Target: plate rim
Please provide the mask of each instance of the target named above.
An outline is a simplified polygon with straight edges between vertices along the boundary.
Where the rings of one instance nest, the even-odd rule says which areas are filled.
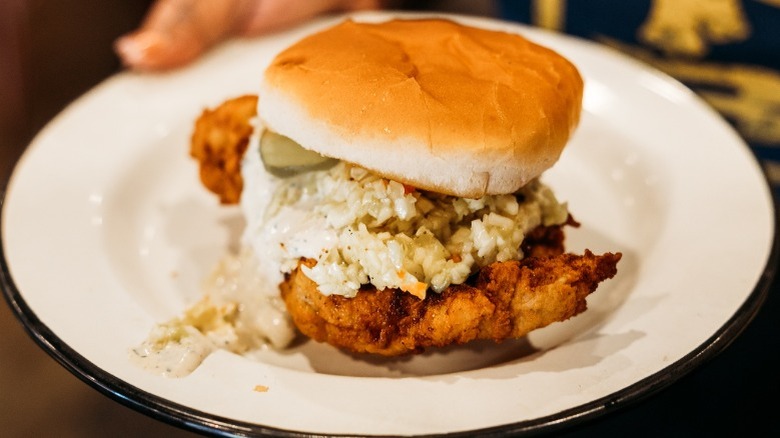
[[[72,374],[107,397],[129,408],[175,427],[216,436],[247,436],[310,437],[353,436],[349,434],[328,434],[297,431],[247,422],[209,413],[177,403],[139,388],[100,368],[60,339],[36,314],[28,305],[11,276],[4,243],[4,210],[6,198],[18,168],[22,165],[36,138],[63,114],[63,110],[46,124],[25,147],[4,181],[0,181],[0,289],[13,314],[22,325],[26,333],[51,357]],[[769,190],[768,200],[773,212],[771,244],[765,264],[755,285],[744,301],[726,321],[707,339],[681,358],[658,371],[630,385],[605,396],[547,416],[484,428],[435,434],[413,435],[424,437],[450,437],[471,436],[475,433],[525,435],[563,430],[626,408],[661,391],[724,351],[749,325],[761,309],[776,276],[780,257],[780,239],[778,235],[778,194],[772,189],[767,176],[754,153],[743,140],[740,147],[748,149],[749,154]],[[679,81],[653,68],[654,73],[660,74],[686,88]],[[95,85],[94,89],[104,85],[116,75],[112,75]],[[68,105],[76,104],[89,91]],[[497,19],[482,19],[484,21],[503,22]],[[711,115],[722,117],[712,110]]]

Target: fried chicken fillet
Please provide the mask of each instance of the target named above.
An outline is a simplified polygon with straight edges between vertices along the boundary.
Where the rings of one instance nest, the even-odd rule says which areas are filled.
[[[240,163],[248,144],[253,128],[249,122],[256,114],[258,96],[246,95],[225,101],[216,108],[204,110],[196,121],[191,141],[190,154],[199,162],[200,178],[205,187],[219,196],[221,204],[235,204],[239,201],[243,186]]]
[[[337,295],[324,296],[317,289],[317,285],[297,268],[281,286],[282,296],[295,324],[302,333],[316,341],[325,342],[348,351],[393,356],[422,352],[425,348],[462,344],[479,339],[499,341],[521,337],[536,329],[574,316],[586,310],[586,298],[604,280],[614,277],[621,254],[608,253],[598,256],[587,250],[584,255],[562,254],[562,244],[557,252],[552,246],[540,245],[536,251],[548,255],[541,257],[530,256],[519,261],[497,262],[482,268],[468,283],[448,286],[441,294],[432,293],[422,300],[396,289],[377,290],[366,286],[352,299]],[[310,266],[312,261],[302,261]]]
[[[301,265],[312,266],[312,261],[304,259],[280,286],[282,297],[295,324],[304,335],[348,351],[393,356],[420,352],[428,348],[464,343],[479,339],[502,340],[521,337],[533,330],[574,316],[586,310],[586,298],[601,282],[614,276],[621,253],[596,255],[587,250],[584,255],[564,254],[564,233],[561,226],[537,227],[527,235],[521,247],[525,256],[523,260],[497,263],[484,267],[464,284],[450,286],[441,293],[431,293],[423,300],[396,289],[379,290],[367,285],[352,299],[337,295],[325,296],[319,292],[316,284],[302,272]],[[205,110],[197,120],[191,144],[191,155],[199,162],[201,181],[226,204],[238,202],[242,188],[240,163],[252,132],[250,121],[256,112],[257,97],[248,95],[226,101],[213,110]],[[571,217],[566,225],[579,226]]]

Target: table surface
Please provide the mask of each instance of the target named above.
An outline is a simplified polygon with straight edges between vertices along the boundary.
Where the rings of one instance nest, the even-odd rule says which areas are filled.
[[[635,436],[720,436],[753,431],[765,436],[780,433],[774,399],[780,391],[780,283],[775,279],[762,308],[750,325],[726,350],[668,387],[644,399],[609,414],[563,430],[562,436],[623,436],[630,433]],[[0,306],[0,425],[3,436],[38,436],[85,437],[132,434],[142,436],[195,436],[193,434],[146,417],[102,395],[66,371],[33,342],[4,301]],[[112,72],[107,68],[82,74],[80,88],[76,87],[69,93],[40,98],[36,108],[41,121],[35,129],[52,116],[68,101]],[[12,138],[3,138],[0,144],[0,188],[4,188],[16,159],[22,153],[29,138],[29,133]]]

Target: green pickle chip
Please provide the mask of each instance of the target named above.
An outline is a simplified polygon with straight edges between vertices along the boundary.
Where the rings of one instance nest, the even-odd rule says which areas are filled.
[[[306,149],[288,137],[266,130],[260,138],[260,150],[261,158],[267,171],[272,174],[279,177],[288,177],[304,172],[327,169],[336,164],[338,160],[324,156],[316,152]]]

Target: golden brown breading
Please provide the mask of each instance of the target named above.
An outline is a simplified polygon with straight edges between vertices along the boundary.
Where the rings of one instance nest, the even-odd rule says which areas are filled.
[[[525,237],[521,245],[522,253],[524,257],[550,257],[559,255],[565,252],[564,243],[565,235],[563,229],[564,226],[569,226],[577,228],[581,225],[569,214],[565,223],[561,225],[545,226],[539,226],[530,231]]]
[[[421,352],[426,348],[465,343],[477,339],[491,339],[497,341],[524,336],[531,331],[574,316],[586,309],[586,297],[595,290],[600,282],[614,276],[621,253],[597,256],[587,250],[584,255],[561,254],[550,257],[531,257],[518,261],[495,263],[481,269],[477,276],[466,284],[450,286],[440,294],[432,293],[424,300],[394,289],[377,290],[365,287],[353,299],[335,295],[325,296],[318,291],[315,283],[298,268],[281,285],[282,296],[295,324],[303,334],[317,341],[325,342],[349,351],[393,356]]]
[[[249,121],[256,115],[257,96],[247,95],[225,101],[214,110],[206,109],[197,120],[191,140],[190,155],[199,161],[201,181],[209,190],[218,195],[222,204],[234,204],[239,201],[243,186],[243,182],[240,170],[240,164],[253,129]]]

